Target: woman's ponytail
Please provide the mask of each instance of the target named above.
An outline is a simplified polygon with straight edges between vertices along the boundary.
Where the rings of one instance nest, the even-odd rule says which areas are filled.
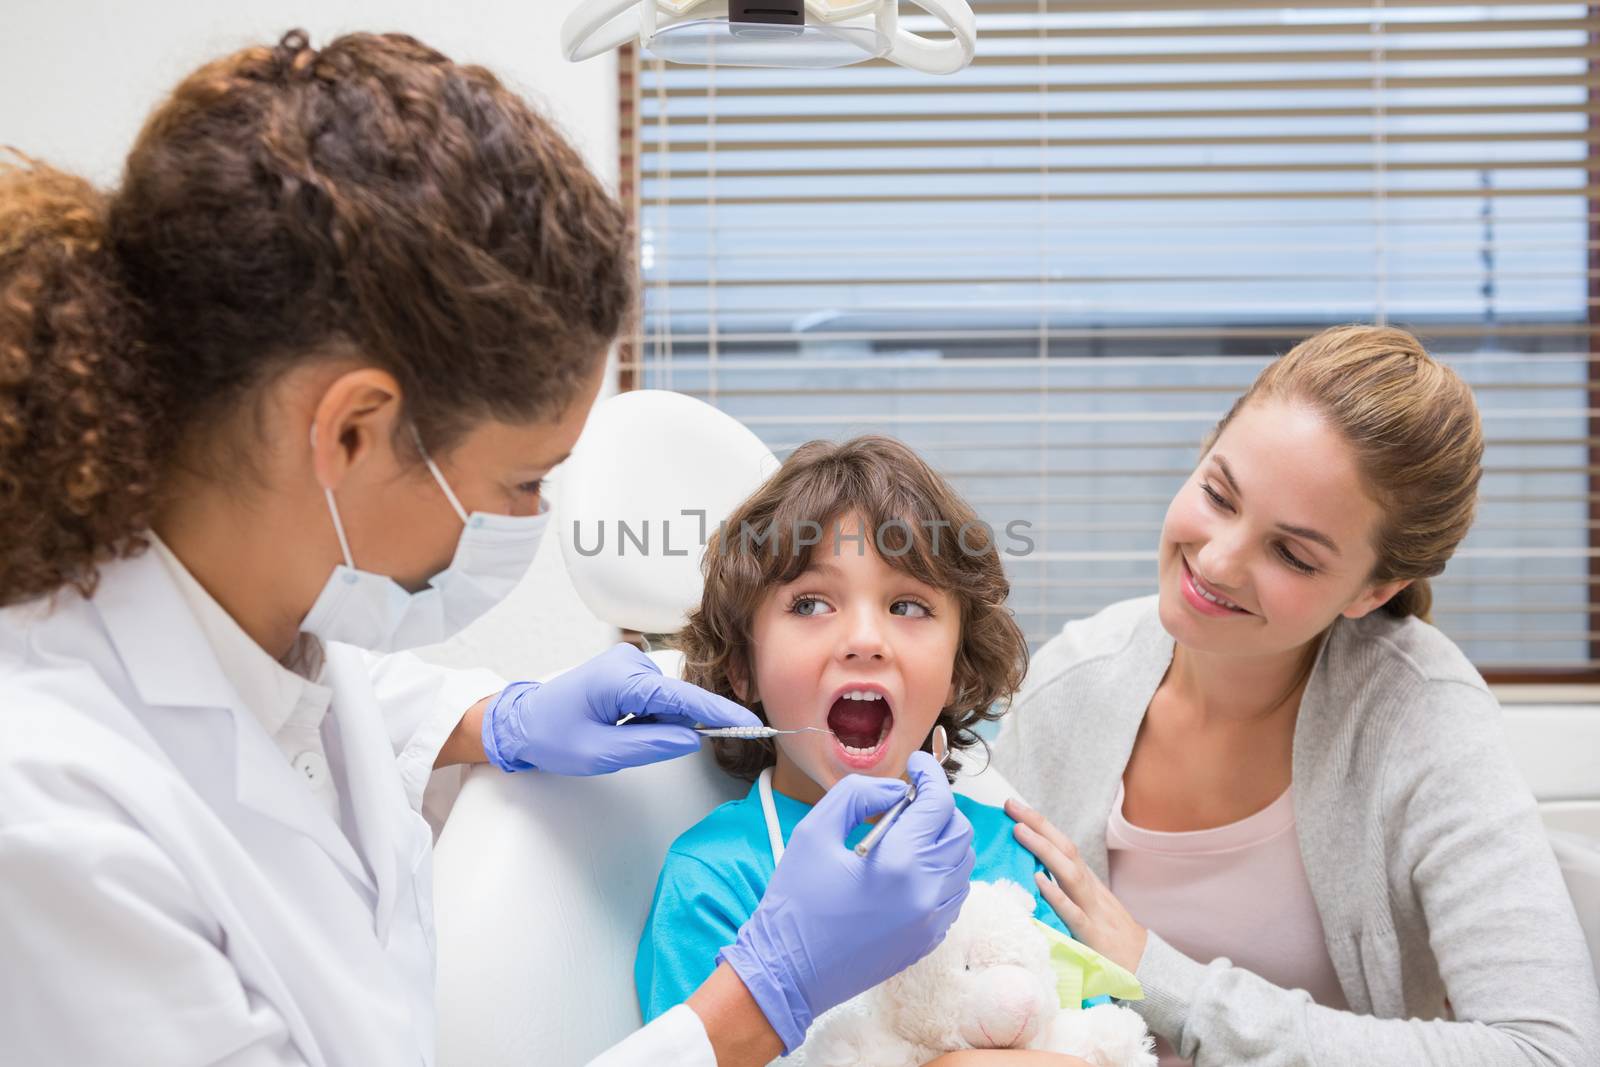
[[[154,413],[141,397],[150,377],[139,370],[138,315],[122,288],[107,243],[106,200],[85,181],[23,157],[0,157],[0,605],[15,603],[72,584],[90,593],[98,563],[127,550],[149,523],[153,480],[147,428]]]
[[[1405,618],[1415,616],[1431,624],[1432,592],[1429,578],[1417,578],[1399,592],[1384,605],[1383,609],[1387,614],[1401,618]]]

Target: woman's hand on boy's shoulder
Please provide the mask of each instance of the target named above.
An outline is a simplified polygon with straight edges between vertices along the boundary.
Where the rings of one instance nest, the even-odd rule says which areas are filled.
[[[1049,870],[1048,878],[1042,871],[1034,876],[1040,894],[1071,932],[1073,937],[1131,973],[1136,973],[1148,943],[1148,932],[1079,856],[1074,843],[1040,813],[1014,797],[1005,801],[1005,810],[1016,822],[1012,835]]]

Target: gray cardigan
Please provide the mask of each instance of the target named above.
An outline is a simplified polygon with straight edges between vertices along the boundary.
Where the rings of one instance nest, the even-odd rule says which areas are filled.
[[[1187,958],[1152,931],[1137,971],[1147,997],[1133,1006],[1196,1067],[1256,1065],[1403,1065],[1595,1067],[1600,1061],[1600,997],[1585,942],[1530,792],[1507,754],[1499,706],[1474,668],[1448,639],[1426,623],[1374,615],[1358,621],[1340,619],[1325,642],[1302,700],[1293,741],[1294,806],[1300,850],[1348,1011],[1320,1007],[1303,991],[1282,989],[1222,958],[1203,963]],[[995,764],[1015,787],[1070,837],[1099,878],[1107,878],[1106,825],[1140,722],[1171,661],[1173,641],[1159,623],[1154,597],[1116,604],[1092,618],[1069,624],[1037,654],[996,745]]]

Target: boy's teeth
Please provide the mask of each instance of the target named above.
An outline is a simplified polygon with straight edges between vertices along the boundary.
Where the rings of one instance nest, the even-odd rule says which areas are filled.
[[[890,729],[890,723],[886,719],[873,746],[864,748],[847,745],[839,741],[840,746],[848,753],[857,756],[864,757],[872,755],[883,742]]]
[[[858,700],[879,700],[883,699],[882,694],[872,691],[846,691],[843,695],[843,699]]]

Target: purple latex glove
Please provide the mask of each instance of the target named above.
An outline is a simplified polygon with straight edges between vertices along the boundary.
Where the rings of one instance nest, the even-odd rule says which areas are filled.
[[[847,834],[867,818],[888,809],[907,792],[901,780],[851,775],[838,782],[797,826],[756,912],[740,929],[735,943],[718,954],[737,972],[790,1053],[800,1045],[814,1017],[913,964],[940,943],[966,897],[975,860],[971,823],[957,810],[944,772],[929,753],[915,752],[907,765],[918,794],[866,858],[844,845]]]
[[[537,770],[569,776],[597,775],[697,752],[703,739],[691,726],[760,726],[760,720],[745,708],[680,679],[666,677],[649,657],[630,644],[620,644],[545,683],[523,682],[510,684],[497,696],[482,719],[482,743],[489,761],[507,771]],[[617,720],[628,714],[651,717],[655,721],[617,726]]]

